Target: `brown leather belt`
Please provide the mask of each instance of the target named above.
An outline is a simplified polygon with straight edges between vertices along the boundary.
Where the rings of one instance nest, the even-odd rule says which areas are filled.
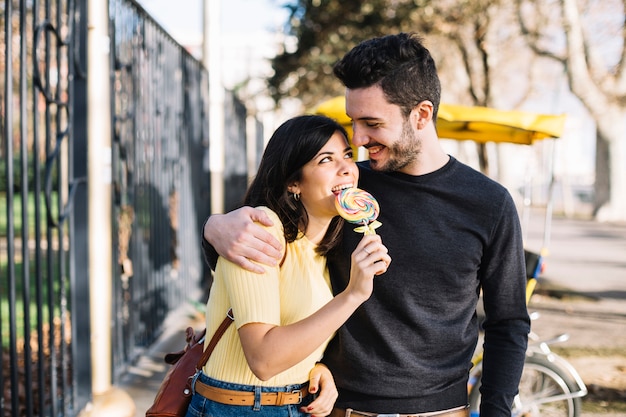
[[[334,408],[329,417],[441,417],[469,417],[469,407],[460,408],[438,412],[411,414],[394,414],[374,413],[358,411],[349,408],[347,409]]]
[[[207,399],[223,404],[244,406],[245,405],[254,405],[255,399],[255,393],[251,391],[243,391],[231,390],[210,386],[205,384],[200,381],[196,380],[195,385],[195,391]],[[307,387],[291,392],[261,392],[260,404],[264,406],[276,406],[300,404],[304,396],[308,395]]]

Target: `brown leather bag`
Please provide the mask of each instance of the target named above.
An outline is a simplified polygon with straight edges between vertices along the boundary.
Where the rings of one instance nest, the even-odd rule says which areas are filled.
[[[191,383],[195,374],[201,370],[221,337],[233,320],[232,312],[230,309],[228,314],[217,330],[206,349],[203,353],[204,340],[206,329],[196,334],[190,326],[186,330],[186,345],[183,350],[167,354],[164,359],[166,363],[173,365],[166,375],[157,393],[153,404],[146,412],[146,417],[184,417],[191,401],[192,392]]]

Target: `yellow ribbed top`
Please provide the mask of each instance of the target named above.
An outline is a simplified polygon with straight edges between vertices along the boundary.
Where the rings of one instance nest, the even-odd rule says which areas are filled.
[[[266,381],[262,381],[255,377],[248,367],[238,335],[237,329],[246,324],[254,322],[278,325],[285,325],[296,322],[310,315],[328,302],[333,297],[325,258],[315,253],[315,245],[303,236],[286,245],[286,255],[282,266],[272,268],[265,266],[266,274],[258,274],[247,271],[220,257],[217,264],[206,310],[207,321],[207,343],[224,318],[227,311],[232,307],[235,321],[228,329],[216,347],[204,369],[205,374],[215,379],[240,384],[264,386],[280,386],[308,382],[309,371],[322,356],[328,340],[302,362]],[[274,223],[273,227],[265,228],[281,241],[285,242],[282,225],[277,215],[266,207],[259,207],[267,212]]]

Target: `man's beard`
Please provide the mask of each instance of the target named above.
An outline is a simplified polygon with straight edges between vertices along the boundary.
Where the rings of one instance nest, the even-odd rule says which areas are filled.
[[[416,161],[421,149],[421,141],[417,135],[413,130],[409,122],[405,120],[403,123],[403,128],[400,139],[391,146],[387,147],[387,151],[389,155],[388,159],[384,162],[375,161],[375,160],[370,161],[370,165],[374,170],[384,172],[390,172],[399,171]]]

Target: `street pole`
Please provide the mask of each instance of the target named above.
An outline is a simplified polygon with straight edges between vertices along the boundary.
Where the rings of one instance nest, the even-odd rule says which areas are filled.
[[[224,209],[224,116],[224,100],[225,96],[221,72],[220,8],[220,0],[203,0],[203,44],[202,61],[209,74],[209,169],[211,177],[211,213],[222,213]]]
[[[88,193],[89,288],[90,298],[90,308],[92,388],[93,399],[80,416],[102,417],[106,416],[131,417],[134,413],[134,402],[126,392],[112,386],[112,336],[111,332],[112,310],[113,266],[112,227],[112,149],[110,71],[109,0],[89,0],[87,49],[88,53],[87,102],[88,149],[87,153]]]
[[[92,0],[88,11],[89,23],[88,48],[89,71],[88,84],[88,123],[89,139],[88,156],[89,196],[90,276],[92,331],[91,337],[92,342],[93,393],[98,394],[108,390],[111,383],[111,304],[112,290],[111,279],[112,275],[111,196],[111,130],[109,78],[108,2],[104,0]]]

